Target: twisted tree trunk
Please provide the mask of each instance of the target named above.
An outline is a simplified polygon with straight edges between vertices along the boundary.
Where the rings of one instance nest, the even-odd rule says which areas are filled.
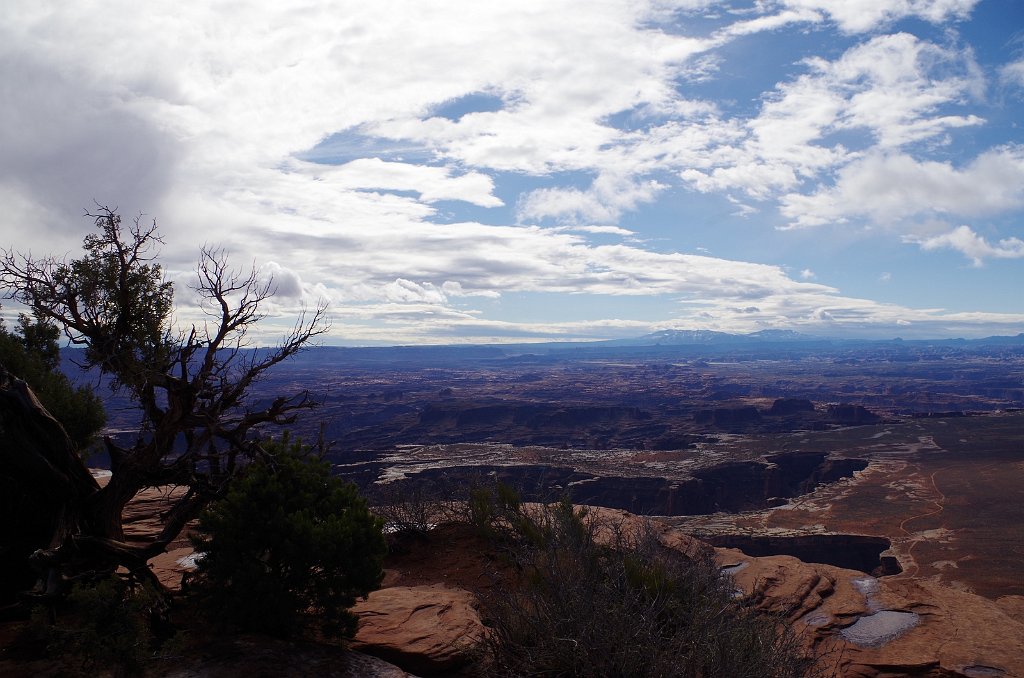
[[[26,382],[10,374],[0,366],[0,486],[3,490],[0,501],[0,599],[5,605],[14,602],[17,593],[35,587],[37,593],[52,595],[59,592],[67,580],[88,571],[111,570],[124,558],[112,558],[106,542],[122,540],[121,517],[124,502],[102,501],[104,492],[87,468],[61,425],[40,402]]]
[[[274,294],[274,284],[254,268],[245,273],[231,270],[221,249],[201,248],[197,291],[207,321],[180,331],[172,323],[173,284],[165,279],[153,249],[162,242],[156,228],[135,220],[124,233],[118,213],[105,207],[92,217],[99,232],[85,236],[83,259],[36,258],[0,248],[0,293],[32,309],[39,322],[54,322],[74,345],[85,347],[84,366],[97,369],[132,398],[140,408],[142,423],[132,444],[122,447],[107,439],[112,476],[102,488],[85,467],[69,437],[23,381],[0,370],[0,602],[38,579],[37,594],[58,595],[69,580],[126,567],[133,576],[159,584],[145,563],[165,549],[208,502],[223,494],[248,459],[264,454],[259,433],[264,427],[291,425],[298,412],[314,405],[307,392],[277,397],[260,409],[248,406],[250,390],[266,371],[295,354],[314,337],[327,331],[325,303],[300,314],[290,334],[273,350],[248,350],[247,332],[265,316],[260,307]],[[125,505],[144,489],[174,485],[183,489],[160,516],[160,534],[133,541],[124,539],[123,516]]]

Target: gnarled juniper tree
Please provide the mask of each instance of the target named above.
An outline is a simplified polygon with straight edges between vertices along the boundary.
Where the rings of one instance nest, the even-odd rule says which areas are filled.
[[[195,289],[208,319],[197,325],[177,330],[172,322],[173,290],[157,260],[160,238],[155,222],[147,226],[138,219],[125,226],[116,211],[105,207],[90,215],[97,229],[84,238],[84,255],[77,259],[38,258],[6,249],[0,259],[0,284],[5,296],[30,308],[38,319],[56,324],[73,344],[84,348],[85,367],[98,369],[116,389],[125,389],[141,409],[141,426],[130,445],[104,439],[113,472],[106,485],[100,486],[85,467],[73,442],[24,381],[5,373],[0,384],[0,472],[30,495],[38,508],[34,564],[41,575],[39,593],[51,595],[61,591],[68,580],[122,566],[140,578],[152,578],[145,561],[163,551],[208,502],[223,493],[246,459],[262,454],[258,431],[265,426],[292,423],[297,411],[314,405],[307,392],[280,396],[256,408],[249,400],[250,388],[270,368],[293,355],[327,328],[323,304],[301,317],[276,349],[250,349],[247,332],[264,317],[261,307],[274,292],[272,281],[261,280],[256,269],[241,274],[229,268],[223,251],[205,246],[200,251]],[[161,531],[146,542],[126,541],[122,523],[123,507],[143,489],[170,485],[186,489],[164,515]]]

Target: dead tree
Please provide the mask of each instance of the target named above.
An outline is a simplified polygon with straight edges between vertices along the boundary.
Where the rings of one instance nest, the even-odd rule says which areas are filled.
[[[131,445],[104,439],[113,474],[103,487],[94,480],[69,439],[24,382],[9,374],[0,373],[0,482],[17,490],[17,498],[0,503],[0,510],[33,514],[26,531],[35,550],[31,558],[39,576],[38,593],[56,595],[71,579],[123,566],[139,578],[154,579],[145,562],[165,549],[206,504],[223,492],[248,458],[261,454],[260,429],[292,423],[298,411],[315,405],[307,392],[280,396],[256,409],[249,404],[250,387],[269,369],[290,357],[327,329],[324,303],[301,315],[289,334],[273,349],[253,349],[246,334],[265,316],[260,307],[274,292],[273,281],[262,281],[254,268],[243,274],[231,270],[221,249],[202,247],[194,286],[208,320],[183,330],[173,329],[173,290],[156,259],[161,241],[155,225],[143,225],[138,218],[124,230],[116,210],[102,208],[90,215],[98,230],[84,238],[85,256],[78,260],[39,259],[7,249],[0,260],[0,285],[6,295],[62,327],[71,344],[84,348],[84,367],[98,369],[116,389],[126,389],[141,410],[141,426]],[[126,541],[121,518],[126,504],[143,489],[171,485],[185,490],[164,515],[161,531],[147,542]]]

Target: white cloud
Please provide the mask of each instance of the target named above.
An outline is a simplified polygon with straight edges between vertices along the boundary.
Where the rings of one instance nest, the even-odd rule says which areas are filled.
[[[703,164],[698,162],[680,172],[680,177],[701,192],[739,190],[756,199],[772,199],[781,191],[795,191],[872,149],[896,149],[944,134],[950,129],[981,124],[982,120],[975,115],[951,115],[943,107],[958,103],[975,89],[977,67],[970,55],[925,42],[909,34],[879,36],[850,49],[834,62],[815,57],[804,62],[810,71],[778,86],[765,100],[758,115],[745,123],[741,138],[722,137]],[[863,134],[867,140],[858,142],[855,135],[841,142],[834,135]]]
[[[1024,258],[1024,240],[1014,237],[1002,239],[995,244],[990,243],[968,226],[962,225],[945,234],[922,238],[908,237],[908,241],[918,243],[923,250],[952,249],[960,252],[970,259],[975,266],[981,266],[985,259],[991,258],[1010,259]]]
[[[387,162],[377,158],[357,159],[337,167],[308,163],[299,164],[302,170],[320,180],[324,180],[337,187],[351,189],[377,189],[418,192],[422,201],[429,203],[445,200],[460,200],[486,207],[494,207],[503,205],[501,200],[493,195],[494,183],[490,176],[475,171],[453,177],[451,168],[419,165],[399,162]]]
[[[944,114],[940,106],[957,102],[976,93],[979,70],[970,53],[942,47],[921,40],[909,34],[901,33],[877,38],[848,52],[836,63],[817,62],[830,84],[844,93],[846,100],[838,129],[865,128],[873,134],[882,148],[892,148],[934,137],[952,128],[981,124],[982,120],[974,115],[959,116]]]
[[[453,281],[446,281],[442,284],[441,288],[448,297],[479,297],[496,298],[500,297],[500,292],[493,290],[465,290],[460,283]]]
[[[402,303],[419,302],[433,304],[441,304],[446,302],[447,298],[443,291],[431,283],[420,284],[399,278],[383,287],[385,301]]]
[[[784,11],[774,14],[762,16],[751,19],[739,21],[729,25],[720,31],[719,36],[724,37],[740,36],[779,29],[792,23],[815,23],[821,21],[822,17],[820,13],[812,9],[797,9]]]
[[[617,221],[623,212],[635,209],[639,204],[653,201],[666,186],[652,180],[638,182],[626,177],[602,174],[595,179],[587,190],[557,188],[539,189],[530,192],[523,196],[517,208],[517,214],[520,221],[542,220],[549,217],[564,223],[599,222],[607,223]]]
[[[1018,87],[1024,88],[1024,59],[1006,64],[1000,70],[1000,75],[1002,82]]]
[[[810,269],[805,267],[800,273],[800,277],[805,280],[809,280],[813,279],[817,277],[815,273]]]
[[[284,267],[273,261],[269,261],[259,268],[262,279],[271,278],[275,295],[287,299],[303,297],[303,288],[300,275],[295,271]]]
[[[615,226],[587,225],[582,226],[575,226],[569,227],[571,230],[597,234],[604,234],[626,236],[632,236],[636,233],[630,230]]]
[[[941,23],[954,19],[965,19],[980,0],[783,0],[783,5],[807,10],[824,11],[836,22],[843,31],[850,33],[862,32],[872,30],[879,26],[903,18],[913,16],[935,23]]]
[[[6,207],[0,228],[22,250],[73,252],[90,223],[76,216],[94,199],[117,202],[127,216],[142,210],[159,217],[168,241],[163,258],[172,277],[186,275],[200,243],[223,244],[237,260],[264,262],[282,286],[276,318],[322,296],[333,300],[340,333],[388,339],[521,334],[595,335],[640,330],[645,323],[598,318],[577,324],[511,323],[484,317],[481,309],[507,295],[527,293],[656,297],[694,310],[672,320],[738,330],[828,321],[844,328],[914,322],[916,327],[939,327],[953,316],[846,299],[835,289],[792,278],[777,266],[678,253],[703,238],[643,245],[644,228],[617,224],[622,215],[669,195],[677,176],[700,190],[735,192],[737,209],[750,216],[783,193],[793,221],[875,216],[857,169],[889,169],[894,181],[934,175],[939,196],[911,181],[909,204],[893,195],[894,210],[957,213],[974,197],[994,213],[1020,204],[1019,150],[999,148],[966,165],[927,164],[907,147],[981,121],[954,108],[972,94],[970,57],[906,36],[876,36],[831,62],[816,58],[765,96],[754,118],[729,117],[730,105],[694,98],[689,83],[709,77],[726,57],[716,49],[760,32],[823,27],[826,14],[848,31],[906,16],[938,21],[961,17],[974,3],[910,0],[873,3],[882,10],[833,2],[758,3],[741,20],[699,37],[685,33],[713,2],[530,0],[513,3],[288,3],[176,4],[84,0],[57,8],[28,0],[9,0],[0,27],[0,70],[8,96],[0,100],[0,196]],[[497,171],[528,179],[533,190],[516,203],[520,222],[549,221],[554,227],[509,225],[504,211],[489,225],[438,212],[442,200],[498,209]],[[437,105],[482,91],[501,99],[501,110],[470,112],[455,121],[436,116]],[[304,161],[318,144],[334,138],[343,156],[336,167]],[[1019,323],[1009,314],[963,317],[963,323]],[[637,236],[620,244],[598,246],[592,235]],[[815,191],[814,185],[838,171],[835,187]],[[832,137],[863,134],[862,147]],[[573,183],[579,173],[595,178],[589,187]],[[883,201],[898,184],[877,187]],[[1012,251],[1005,239],[987,247]]]
[[[961,169],[948,162],[920,161],[906,154],[872,154],[841,169],[834,186],[810,195],[790,194],[783,197],[781,211],[797,227],[844,221],[851,217],[864,216],[882,224],[925,215],[985,216],[1024,207],[1024,146],[1007,146],[986,151]]]

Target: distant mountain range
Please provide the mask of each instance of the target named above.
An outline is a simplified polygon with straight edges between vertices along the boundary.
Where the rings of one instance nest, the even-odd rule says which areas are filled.
[[[763,330],[748,334],[736,334],[707,330],[685,330],[671,329],[656,332],[636,338],[601,342],[606,345],[634,346],[679,345],[698,345],[731,344],[751,342],[788,342],[829,341],[829,340],[804,334],[791,330]]]
[[[813,336],[790,330],[766,330],[745,334],[736,334],[707,330],[668,329],[633,338],[611,340],[467,345],[422,345],[379,347],[320,347],[301,352],[299,362],[342,361],[419,364],[449,364],[465,361],[526,361],[554,359],[567,360],[622,356],[708,356],[716,353],[754,355],[765,357],[855,351],[869,353],[876,351],[903,354],[961,349],[972,352],[1024,348],[1024,333],[1013,336],[996,336],[977,339],[938,339],[934,340],[872,339]]]
[[[769,329],[747,334],[736,334],[707,330],[691,330],[669,329],[655,332],[636,338],[595,342],[596,345],[613,346],[678,346],[701,345],[707,346],[720,345],[787,343],[852,344],[874,344],[955,345],[959,344],[982,345],[1024,345],[1024,332],[1013,336],[994,336],[976,339],[953,338],[949,339],[916,340],[890,339],[853,339],[813,336],[790,330]]]
[[[791,358],[803,355],[846,356],[851,352],[864,356],[883,355],[892,360],[913,360],[925,355],[948,355],[949,351],[965,351],[969,353],[995,353],[1024,351],[1024,332],[1013,336],[994,336],[977,339],[904,340],[899,338],[885,340],[854,338],[820,337],[787,330],[764,330],[747,334],[736,334],[706,330],[668,329],[634,338],[586,342],[554,342],[477,345],[422,345],[379,347],[310,347],[290,361],[294,364],[390,364],[409,367],[448,366],[467,363],[524,363],[623,358],[655,359],[679,357],[700,359],[731,355],[762,359]],[[81,360],[80,349],[66,348],[62,350],[65,372],[82,375],[74,363]]]

